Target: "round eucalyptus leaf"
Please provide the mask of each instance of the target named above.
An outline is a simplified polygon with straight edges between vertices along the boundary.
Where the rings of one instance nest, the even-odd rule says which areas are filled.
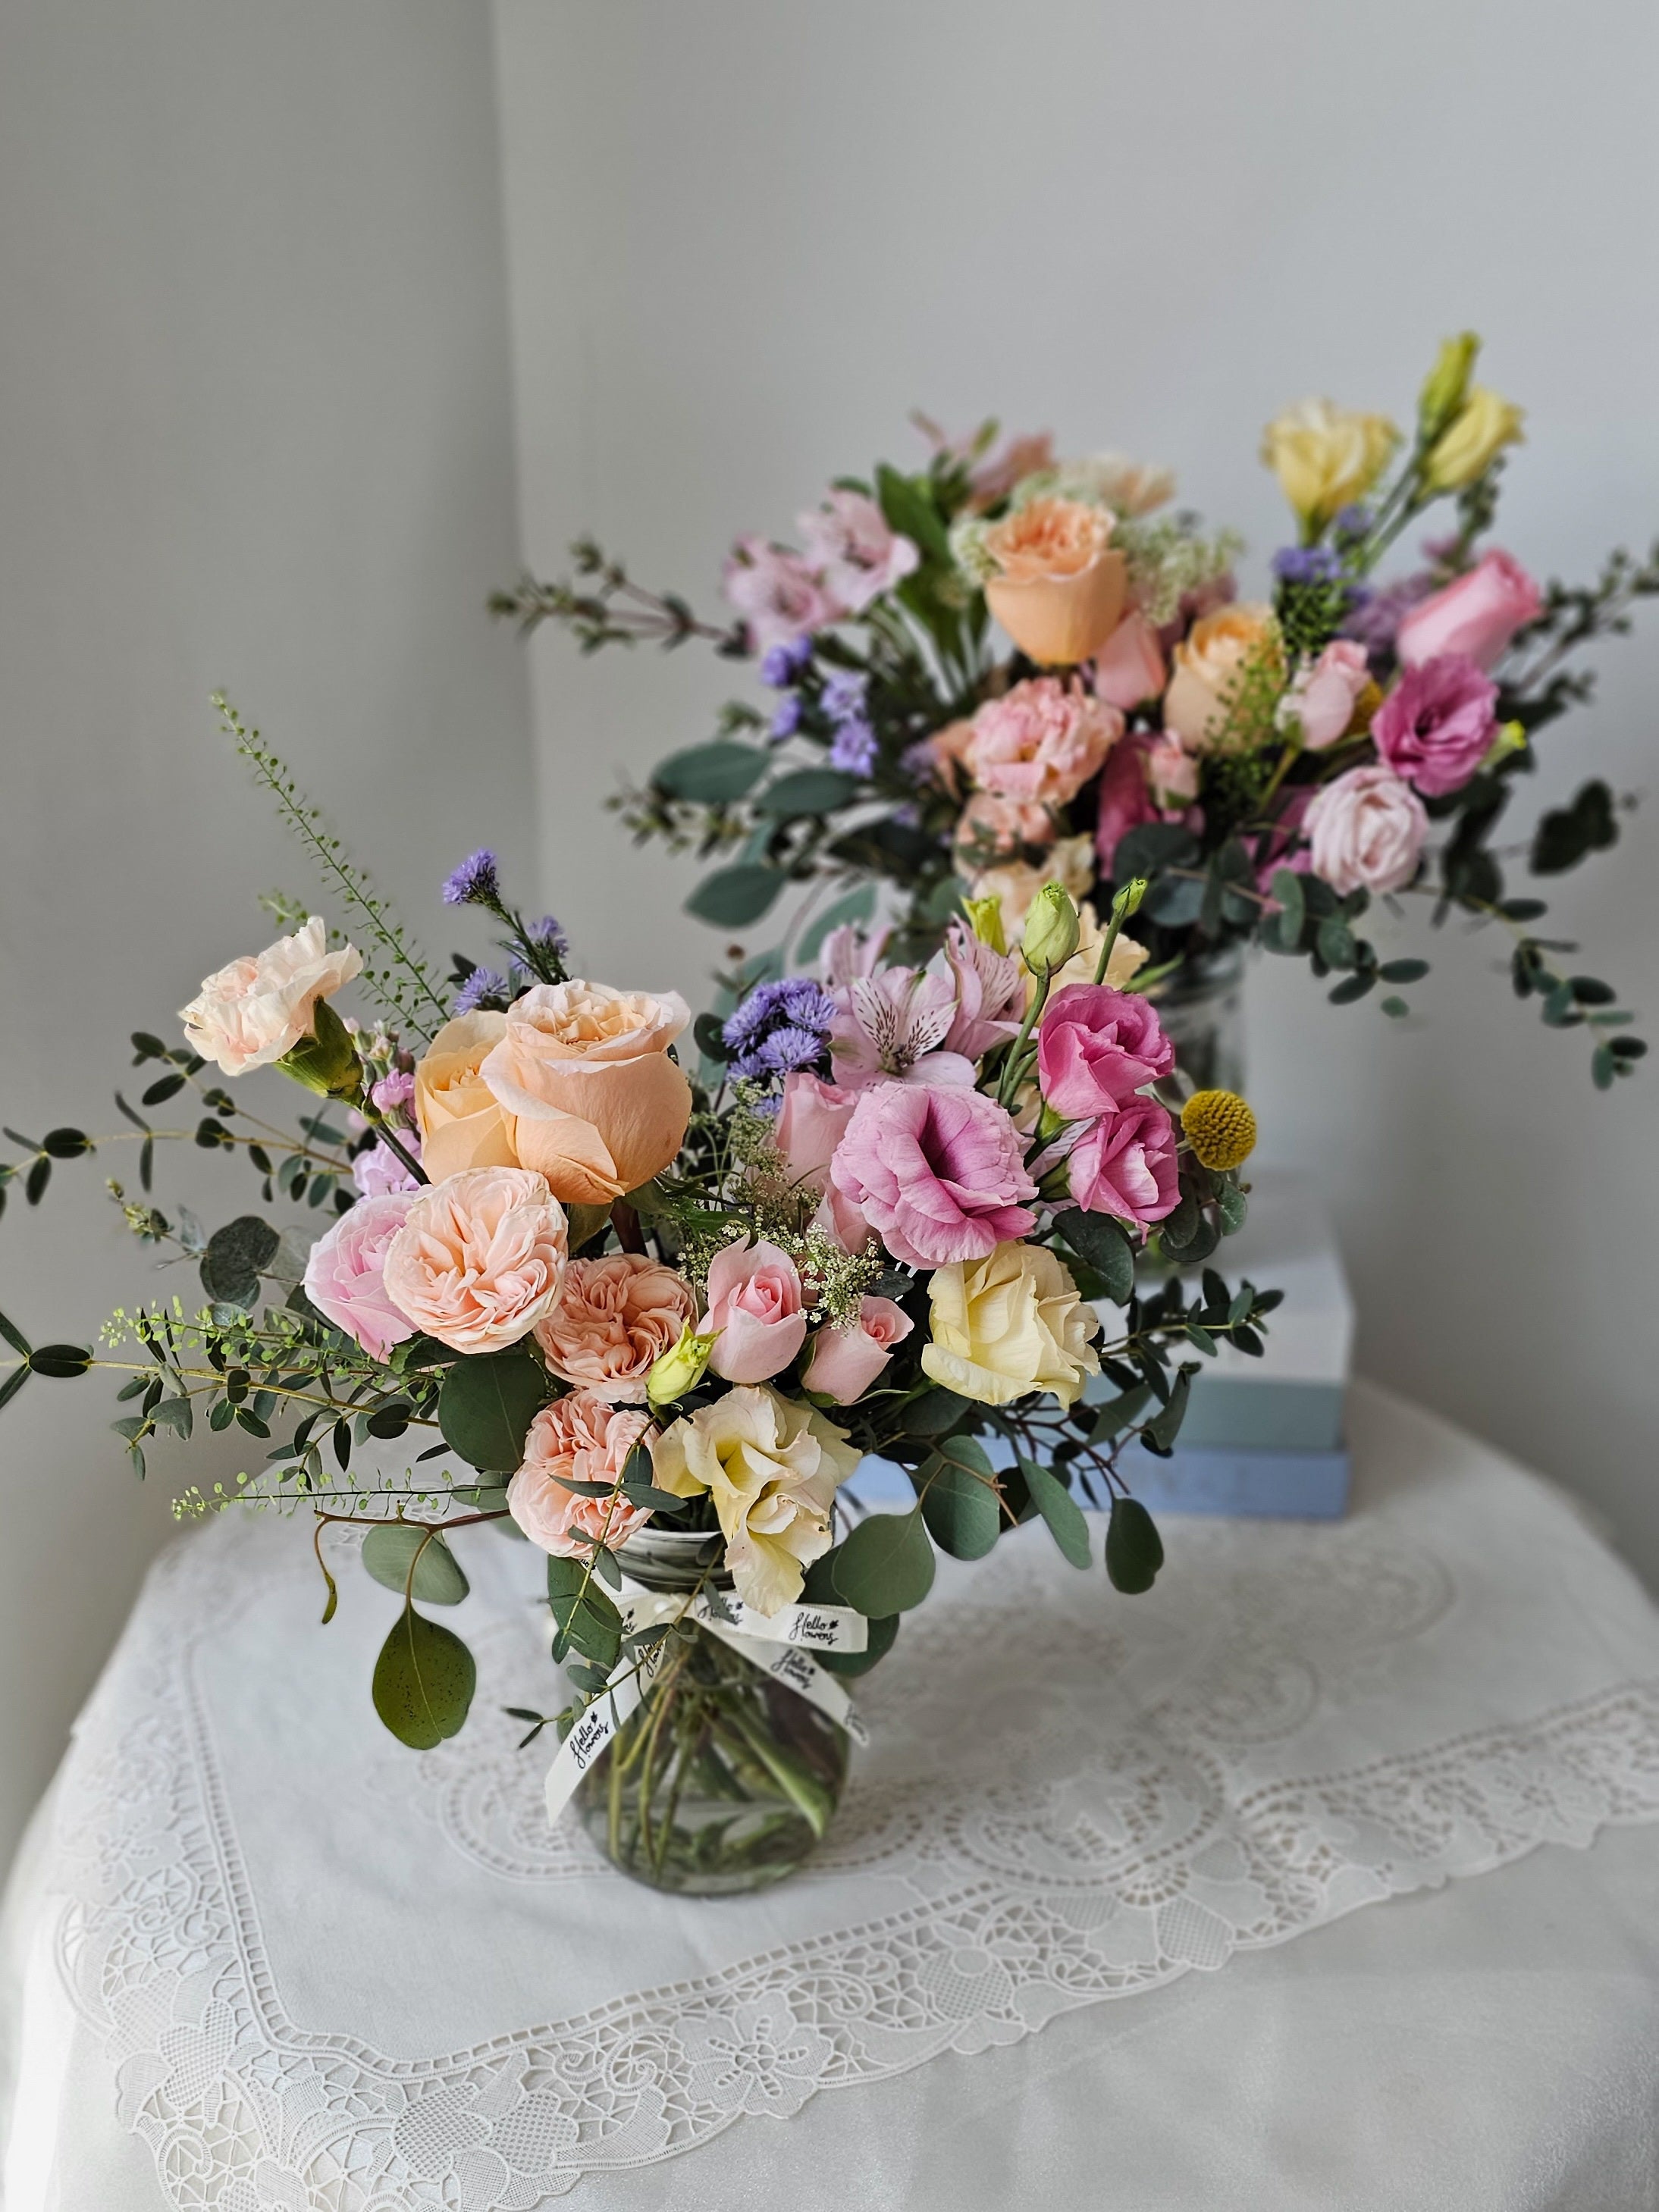
[[[362,1542],[362,1565],[373,1578],[403,1596],[408,1591],[410,1567],[414,1564],[413,1596],[422,1601],[448,1605],[460,1602],[470,1592],[467,1578],[444,1538],[405,1523],[387,1522],[368,1531]]]
[[[374,1667],[371,1692],[375,1711],[389,1731],[409,1747],[424,1751],[456,1735],[465,1723],[476,1686],[476,1665],[468,1647],[449,1629],[410,1607],[406,1607],[386,1640]]]
[[[1105,1548],[1106,1570],[1115,1589],[1127,1594],[1140,1594],[1152,1587],[1165,1557],[1158,1529],[1145,1505],[1136,1499],[1120,1496],[1114,1500],[1109,1523]]]
[[[515,1472],[522,1462],[525,1436],[535,1414],[549,1394],[544,1371],[530,1354],[518,1351],[461,1358],[447,1370],[440,1392],[438,1413],[441,1428],[447,1443],[466,1463],[481,1472],[505,1474]]]
[[[872,1513],[854,1528],[841,1547],[833,1572],[833,1584],[836,1598],[872,1619],[899,1613],[921,1603],[932,1588],[936,1569],[934,1555],[919,1508],[907,1514]]]

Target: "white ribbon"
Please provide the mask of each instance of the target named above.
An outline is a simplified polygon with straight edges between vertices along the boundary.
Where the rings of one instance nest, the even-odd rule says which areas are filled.
[[[694,1595],[651,1591],[625,1583],[619,1608],[629,1633],[688,1619],[697,1622],[764,1673],[814,1705],[861,1747],[868,1735],[844,1686],[815,1662],[806,1647],[854,1652],[867,1650],[867,1620],[850,1607],[792,1605],[770,1616],[757,1613],[722,1591],[703,1591]],[[582,1777],[604,1754],[612,1740],[639,1706],[665,1661],[669,1641],[665,1636],[647,1648],[620,1657],[605,1688],[577,1719],[547,1771],[544,1795],[550,1823],[556,1823]]]

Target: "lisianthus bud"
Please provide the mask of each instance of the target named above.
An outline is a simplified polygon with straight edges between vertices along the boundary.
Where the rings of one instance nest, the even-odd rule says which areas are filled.
[[[1437,358],[1422,387],[1419,404],[1419,434],[1425,442],[1435,441],[1462,410],[1468,398],[1469,381],[1480,343],[1478,334],[1467,331],[1442,342]]]
[[[962,904],[975,936],[999,955],[1006,955],[1007,949],[1000,895],[976,898],[963,898]]]
[[[1522,410],[1488,388],[1475,386],[1469,391],[1462,407],[1433,446],[1424,465],[1424,482],[1429,489],[1438,492],[1457,491],[1485,473],[1504,446],[1522,440]]]
[[[701,1381],[706,1370],[717,1332],[701,1335],[687,1322],[676,1345],[656,1358],[647,1377],[647,1396],[653,1407],[673,1403],[688,1394]]]
[[[313,1030],[282,1055],[276,1065],[307,1088],[322,1097],[343,1101],[358,1098],[362,1086],[362,1065],[350,1033],[326,1000],[319,999],[313,1008]]]
[[[1048,881],[1039,889],[1026,917],[1022,942],[1023,955],[1028,967],[1036,974],[1051,973],[1065,966],[1075,952],[1079,940],[1080,927],[1077,908],[1062,884]]]
[[[1488,770],[1495,767],[1510,754],[1522,750],[1528,742],[1525,726],[1518,720],[1510,720],[1501,726],[1480,764],[1481,770]]]

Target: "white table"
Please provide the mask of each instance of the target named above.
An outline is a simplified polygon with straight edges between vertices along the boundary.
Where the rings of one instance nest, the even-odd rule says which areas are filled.
[[[1359,1506],[1344,1533],[1182,1523],[1171,1532],[1171,1577],[1182,1572],[1181,1543],[1250,1577],[1279,1547],[1331,1565],[1366,1559],[1398,1587],[1369,1625],[1353,1601],[1354,1664],[1327,1667],[1323,1711],[1378,1732],[1389,1685],[1425,1686],[1448,1655],[1457,1607],[1435,1583],[1435,1555],[1455,1551],[1448,1499],[1477,1504],[1491,1537],[1490,1583],[1461,1629],[1459,1696],[1501,1706],[1510,1677],[1560,1678],[1556,1730],[1566,1761],[1543,1784],[1549,1728],[1522,1729],[1482,1783],[1514,1855],[1492,1870],[1367,1903],[1350,1881],[1328,1922],[1234,1953],[1215,1971],[1152,1974],[1114,2001],[1083,2003],[1023,2035],[992,2007],[960,2041],[889,2075],[810,2097],[787,2118],[742,2118],[677,2156],[586,2173],[568,2193],[513,2198],[596,2212],[827,2211],[850,2203],[919,2212],[1103,2205],[1133,2212],[1635,2212],[1659,2205],[1659,1619],[1559,1496],[1425,1416],[1363,1389],[1354,1408]],[[226,1688],[208,1665],[204,1693],[222,1712],[216,1786],[230,1790],[246,1863],[221,1870],[254,1889],[244,1922],[262,1932],[260,1994],[299,2041],[329,2026],[378,2024],[386,2064],[420,2061],[486,2024],[457,1974],[470,1927],[499,1980],[510,1939],[567,1961],[572,1993],[587,1998],[582,1942],[623,1916],[648,1928],[651,1899],[562,1863],[498,1791],[470,1790],[459,1745],[400,1769],[382,1762],[362,1715],[358,1650],[294,1641],[289,1680],[270,1686],[258,1740],[223,1741]],[[239,2212],[392,2212],[428,2203],[486,2212],[489,2158],[464,2156],[415,2194],[387,2182],[370,2148],[379,2111],[313,2115],[336,2143],[329,2160],[241,2158],[174,2134],[165,2186],[137,2122],[158,2075],[147,2050],[172,2052],[174,2099],[213,2090],[210,2045],[159,1967],[126,1993],[125,2071],[117,2085],[107,2028],[67,1996],[92,1919],[65,1910],[66,1862],[121,1856],[94,1813],[54,1832],[49,1800],[15,1871],[5,1923],[6,2057],[17,2097],[8,2172],[7,2212],[159,2212],[210,2204]],[[405,1999],[401,2027],[377,2011],[372,1899],[410,1883],[414,1865],[449,1931],[429,1943],[431,2036]],[[330,1727],[359,1753],[362,1802],[294,1826]],[[130,1939],[210,1943],[174,1897],[165,1852],[130,1918]],[[143,1729],[145,1645],[131,1635],[94,1705]],[[781,1893],[769,1933],[794,1941],[853,1876],[831,1873]],[[731,1972],[731,1908],[684,1906],[700,1965]],[[1616,1772],[1575,1749],[1600,1707],[1626,1714]],[[386,1925],[416,1958],[425,1950],[419,1879],[386,1905]],[[153,1760],[131,1766],[133,1790],[189,1792],[158,1729]],[[1273,1698],[1297,1697],[1291,1644],[1259,1646]],[[1464,1771],[1443,1756],[1417,1806],[1457,1797]],[[1148,1647],[1181,1615],[1149,1611],[1114,1619]],[[525,2027],[503,1993],[482,2006],[503,2038]],[[436,2101],[420,2124],[465,2142],[467,2131]],[[342,1613],[362,1612],[368,1649],[380,1626],[349,1584]],[[174,2027],[131,2017],[152,1989]],[[82,1742],[56,1788],[58,1811],[71,1802]],[[1168,1711],[1170,1683],[1159,1678],[1144,1712]],[[1540,1788],[1553,1802],[1534,1830],[1527,1808]],[[299,1531],[275,1528],[258,1542],[302,1546]],[[883,1789],[878,1735],[866,1790]],[[320,1714],[332,1682],[342,1717]],[[1263,1691],[1239,1726],[1259,1726]],[[856,1792],[842,1817],[858,1833]]]

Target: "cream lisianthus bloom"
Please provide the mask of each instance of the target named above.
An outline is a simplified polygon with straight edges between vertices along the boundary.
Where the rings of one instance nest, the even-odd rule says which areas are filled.
[[[650,1443],[657,1486],[679,1497],[708,1492],[727,1544],[727,1559],[739,1597],[757,1612],[769,1615],[799,1597],[805,1566],[831,1547],[831,1510],[836,1491],[855,1470],[861,1458],[842,1431],[814,1408],[785,1398],[764,1385],[738,1387],[668,1428]]]
[[[1399,441],[1400,430],[1383,415],[1342,409],[1326,398],[1309,398],[1278,416],[1264,430],[1261,458],[1274,471],[1291,506],[1308,529],[1317,532],[1345,505],[1362,497],[1382,472]]]
[[[1004,1242],[983,1260],[942,1266],[930,1278],[931,1341],[921,1350],[921,1366],[933,1381],[975,1401],[999,1406],[1039,1391],[1049,1392],[1066,1408],[1077,1400],[1088,1378],[1099,1372],[1099,1358],[1090,1340],[1100,1330],[1099,1316],[1082,1299],[1070,1273],[1050,1249],[1021,1242]]]
[[[1424,467],[1425,483],[1432,490],[1444,492],[1460,489],[1483,474],[1504,445],[1522,440],[1523,410],[1489,388],[1477,386],[1469,391],[1462,408],[1431,450]]]

